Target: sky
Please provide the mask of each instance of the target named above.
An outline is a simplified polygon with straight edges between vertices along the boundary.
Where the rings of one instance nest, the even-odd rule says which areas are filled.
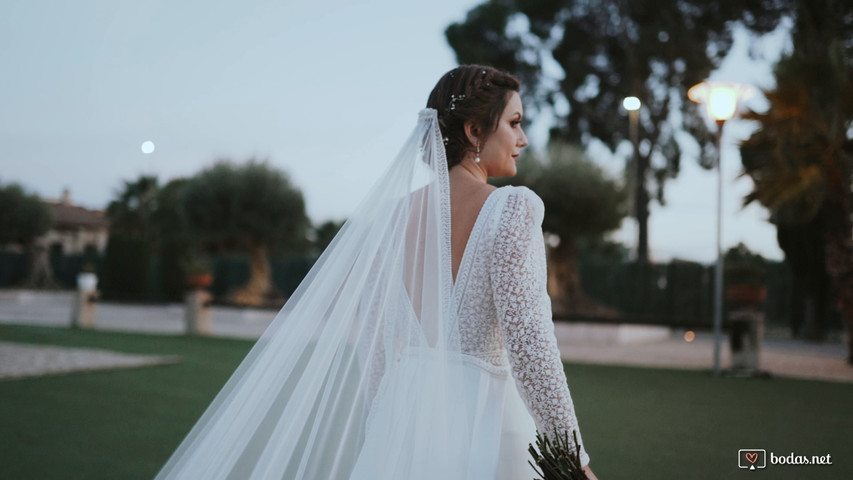
[[[321,2],[252,0],[238,2],[86,0],[4,0],[0,31],[0,183],[17,182],[45,198],[58,198],[66,187],[77,204],[102,210],[124,183],[143,174],[157,175],[163,183],[174,177],[193,175],[221,158],[241,162],[255,157],[285,171],[304,194],[309,215],[315,223],[344,219],[364,195],[410,133],[434,83],[457,62],[442,33],[450,23],[461,20],[477,0],[432,0],[428,2],[325,0]],[[652,205],[649,226],[650,256],[658,262],[678,258],[709,263],[715,258],[716,175],[687,158],[678,178],[668,183],[666,206]],[[741,209],[741,199],[751,190],[751,180],[738,177],[741,166],[736,142],[747,138],[753,126],[735,119],[727,124],[723,140],[723,248],[742,242],[769,258],[782,259],[767,212],[757,205]],[[786,41],[781,30],[750,47],[746,34],[738,32],[735,46],[712,79],[745,82],[764,88],[773,86],[771,69]],[[617,156],[593,147],[589,155],[606,170],[617,176],[630,149],[620,149]],[[547,139],[547,117],[534,121],[528,133],[534,148],[543,148]],[[612,237],[630,246],[635,245],[636,223],[628,218]],[[145,141],[154,142],[155,150],[147,155],[141,148]],[[766,57],[758,60],[747,57],[749,47]],[[747,105],[761,109],[760,95]]]

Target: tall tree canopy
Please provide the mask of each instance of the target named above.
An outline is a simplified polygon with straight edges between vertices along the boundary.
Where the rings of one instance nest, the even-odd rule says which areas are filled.
[[[851,176],[853,172],[853,4],[836,0],[816,0],[797,4],[792,52],[780,60],[775,70],[777,86],[765,93],[771,105],[765,113],[750,112],[746,117],[758,121],[760,128],[740,147],[745,171],[754,181],[754,189],[744,202],[758,201],[770,210],[772,222],[777,226],[779,243],[802,286],[811,297],[814,311],[821,312],[825,304],[824,286],[829,278],[845,314],[849,330],[853,332],[853,225],[851,221]],[[850,358],[853,362],[853,335],[851,335]]]
[[[36,239],[48,231],[53,221],[49,209],[36,194],[27,192],[20,184],[12,183],[0,187],[0,245],[9,244],[19,244],[25,247],[31,246]]]
[[[286,174],[264,163],[253,160],[240,166],[224,160],[202,171],[183,186],[183,206],[187,223],[193,233],[205,238],[210,243],[227,248],[248,250],[250,255],[251,278],[245,286],[231,295],[231,301],[240,304],[257,305],[273,292],[268,254],[269,248],[276,244],[299,244],[304,242],[306,230],[309,225],[301,192],[290,181]]]
[[[37,245],[36,240],[50,229],[53,219],[50,210],[37,195],[26,191],[20,184],[12,183],[0,187],[0,245],[11,244],[17,244],[30,252],[30,267],[23,285],[29,287],[52,287],[56,286],[46,247],[42,245]]]
[[[124,181],[123,187],[115,192],[115,199],[109,203],[106,212],[110,222],[110,232],[138,237],[149,240],[153,233],[152,217],[157,207],[157,200],[159,192],[158,180],[156,176],[143,175],[132,181]]]
[[[150,258],[158,243],[157,231],[153,217],[157,209],[160,186],[156,176],[148,175],[141,175],[134,180],[124,180],[120,188],[115,190],[113,199],[107,206],[106,213],[110,223],[110,235],[106,250],[103,269],[104,279],[101,283],[105,298],[128,300],[144,297],[148,291],[150,274]]]
[[[318,257],[329,245],[340,230],[345,222],[346,221],[341,221],[327,220],[318,226],[314,227],[313,232],[313,254]]]
[[[550,109],[556,118],[550,136],[587,145],[595,138],[614,151],[627,136],[628,126],[621,104],[626,96],[638,96],[643,106],[639,115],[639,166],[631,168],[639,181],[635,181],[635,210],[639,225],[640,261],[646,260],[649,190],[662,204],[664,200],[664,181],[678,174],[682,152],[675,135],[680,131],[688,131],[703,147],[702,165],[708,167],[716,156],[713,139],[695,105],[685,99],[687,89],[706,78],[725,56],[733,42],[732,29],[737,22],[754,32],[763,33],[773,30],[784,13],[790,10],[789,0],[744,0],[733,2],[697,0],[488,0],[470,11],[463,22],[449,25],[446,36],[460,63],[484,63],[515,73],[524,83],[524,101],[534,110]]]

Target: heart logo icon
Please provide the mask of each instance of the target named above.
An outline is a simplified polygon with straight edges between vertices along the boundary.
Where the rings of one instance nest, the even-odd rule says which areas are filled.
[[[747,453],[746,452],[745,457],[749,462],[754,464],[757,460],[758,456],[757,452],[750,452],[752,453]]]

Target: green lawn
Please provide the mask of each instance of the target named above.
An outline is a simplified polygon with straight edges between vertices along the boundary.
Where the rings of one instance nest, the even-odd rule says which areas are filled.
[[[630,478],[645,479],[726,479],[757,474],[766,478],[853,478],[853,449],[845,442],[853,430],[853,385],[799,380],[748,380],[714,378],[708,372],[698,372],[568,364],[567,371],[584,438],[594,469],[602,480]],[[249,349],[250,341],[84,331],[50,328],[0,325],[0,340],[107,349],[133,353],[178,354],[184,359],[179,365],[36,378],[0,382],[0,479],[147,479],[153,477]],[[777,455],[832,455],[832,466],[769,466],[760,473],[737,469],[737,449],[762,448]]]

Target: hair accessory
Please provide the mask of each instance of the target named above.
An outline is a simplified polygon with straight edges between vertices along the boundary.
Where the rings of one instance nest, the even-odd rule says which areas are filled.
[[[467,97],[463,94],[458,96],[454,95],[451,95],[451,101],[449,107],[450,110],[454,110],[456,105],[455,104],[456,101],[461,101],[465,99]]]
[[[445,146],[449,143],[449,137],[445,137],[447,136],[443,137],[443,142]]]
[[[476,163],[480,163],[481,160],[479,156],[480,149],[479,148],[479,142],[477,142],[477,149],[475,161]]]

